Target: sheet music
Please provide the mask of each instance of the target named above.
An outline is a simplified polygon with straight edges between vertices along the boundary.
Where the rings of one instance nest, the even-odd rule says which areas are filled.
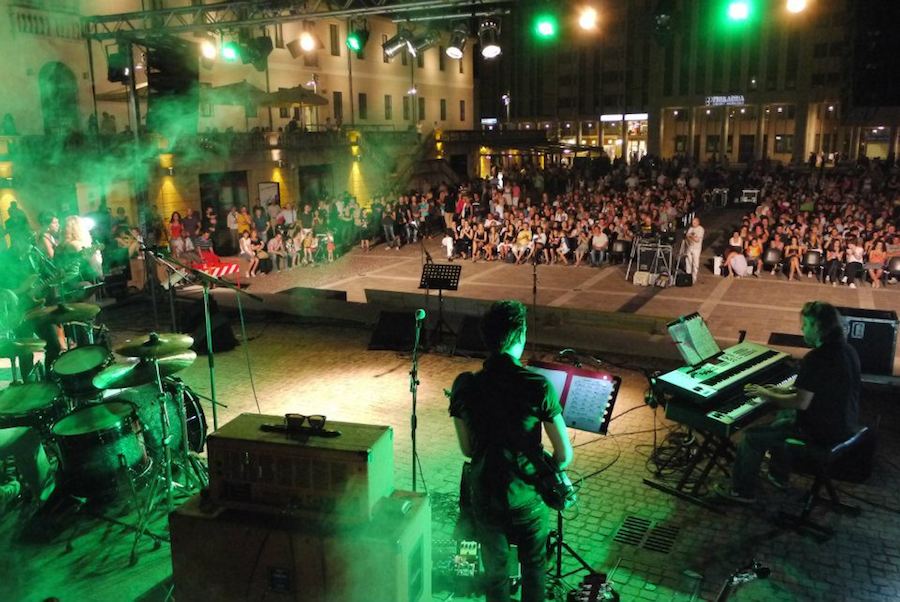
[[[566,372],[558,370],[554,370],[536,366],[529,366],[528,368],[532,371],[539,373],[546,377],[554,389],[557,401],[562,402],[560,397],[564,389],[566,380],[568,376]]]
[[[568,392],[563,414],[566,424],[573,428],[595,432],[599,432],[603,423],[608,409],[608,405],[614,382],[607,379],[590,378],[585,376],[573,375]]]

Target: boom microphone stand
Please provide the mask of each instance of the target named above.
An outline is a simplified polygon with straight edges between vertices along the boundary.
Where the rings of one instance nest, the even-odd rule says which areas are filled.
[[[411,408],[411,432],[412,454],[412,491],[417,492],[417,460],[416,441],[417,419],[416,411],[417,407],[417,389],[419,384],[418,375],[418,355],[420,338],[422,326],[426,316],[425,309],[417,309],[415,313],[415,337],[412,352],[412,363],[410,373],[410,390],[412,403]]]

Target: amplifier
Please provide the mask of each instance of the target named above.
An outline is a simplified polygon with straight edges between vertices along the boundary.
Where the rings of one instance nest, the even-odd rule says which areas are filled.
[[[427,496],[410,492],[397,491],[377,504],[371,522],[349,526],[338,526],[329,522],[226,509],[194,497],[169,515],[174,592],[179,602],[244,602],[248,600],[328,602],[368,602],[372,601],[427,602],[431,601],[431,513]]]
[[[898,316],[895,311],[837,307],[840,314],[848,343],[855,348],[859,357],[862,374],[892,375],[895,355],[898,325]]]
[[[393,468],[392,431],[391,427],[328,421],[326,429],[340,431],[342,435],[332,438],[310,435],[301,436],[260,430],[263,425],[283,424],[284,417],[244,413],[240,415],[209,436],[207,444],[210,473],[209,493],[213,502],[232,508],[311,517],[327,516],[331,520],[346,523],[370,520],[375,503],[393,492]]]

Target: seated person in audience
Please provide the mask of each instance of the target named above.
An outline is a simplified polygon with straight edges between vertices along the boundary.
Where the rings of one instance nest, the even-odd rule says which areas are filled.
[[[193,242],[187,230],[183,229],[179,237],[170,241],[171,251],[174,258],[178,261],[188,266],[192,263],[202,263],[202,259]]]
[[[265,245],[259,237],[255,229],[251,230],[248,243],[253,259],[249,273],[249,277],[254,277],[262,273],[264,274],[262,262],[264,258],[268,263],[268,257],[264,250]]]
[[[728,248],[723,262],[729,277],[742,277],[746,275],[748,271],[747,261],[744,254],[733,249]]]
[[[303,258],[302,265],[314,264],[315,260],[314,252],[315,252],[317,245],[317,240],[312,230],[305,230],[305,236],[302,242]]]
[[[513,246],[512,251],[517,264],[524,263],[532,249],[533,234],[529,224],[522,224],[516,235],[515,243]]]
[[[488,240],[485,246],[485,261],[494,261],[496,258],[497,250],[500,243],[500,235],[497,226],[491,226],[488,235]]]
[[[592,229],[590,242],[591,246],[590,255],[591,265],[596,267],[604,263],[609,245],[609,240],[608,236],[603,230],[600,225],[595,225]]]
[[[845,274],[842,280],[849,285],[850,288],[856,288],[856,282],[858,275],[863,272],[864,250],[861,239],[853,238],[847,244],[845,258]]]
[[[481,256],[485,255],[487,243],[488,243],[488,234],[483,223],[478,223],[475,229],[473,236],[472,261],[475,262]]]
[[[455,242],[454,231],[452,228],[447,228],[445,231],[444,237],[442,238],[441,243],[445,250],[447,260],[452,262],[454,255]]]
[[[883,285],[882,278],[884,274],[884,268],[887,258],[887,254],[885,245],[883,241],[879,239],[874,242],[868,254],[868,261],[866,265],[870,279],[871,279],[873,288],[881,288]]]
[[[791,236],[789,244],[785,246],[784,253],[784,261],[788,266],[788,281],[792,280],[796,277],[799,281],[801,271],[800,262],[801,256],[804,251],[800,244],[797,236]]]
[[[812,444],[831,446],[850,437],[857,428],[861,382],[859,361],[856,351],[846,342],[839,313],[831,304],[815,301],[804,304],[801,311],[803,337],[813,349],[803,358],[795,384],[789,387],[770,385],[746,384],[744,390],[749,397],[761,397],[783,409],[771,424],[747,428],[738,446],[730,486],[716,486],[716,493],[731,501],[747,504],[755,503],[757,477],[766,452],[771,454],[768,466],[768,480],[779,489],[786,488],[791,470],[788,440],[795,439]]]
[[[762,246],[756,237],[752,237],[745,247],[745,257],[747,261],[747,264],[753,268],[753,276],[757,277],[763,268],[762,253]]]
[[[279,229],[267,243],[266,249],[270,259],[272,260],[275,271],[280,272],[283,267],[286,267],[287,255],[284,245],[283,236]]]
[[[831,282],[836,287],[843,268],[844,252],[843,246],[840,238],[835,237],[826,245],[824,274],[824,282]]]

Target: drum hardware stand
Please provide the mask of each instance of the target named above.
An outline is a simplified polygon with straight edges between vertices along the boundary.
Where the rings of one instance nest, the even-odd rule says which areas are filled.
[[[637,235],[632,241],[626,273],[625,278],[629,282],[633,264],[639,264],[639,247],[640,247],[642,238]]]
[[[182,271],[177,266],[147,248],[146,253],[154,258],[154,262],[164,267],[169,275],[169,282],[167,287],[169,300],[171,328],[172,332],[178,332],[177,323],[177,314],[175,306],[175,290],[171,279]]]
[[[238,295],[245,295],[259,302],[263,302],[262,298],[247,292],[230,282],[209,275],[201,271],[172,260],[166,261],[178,267],[199,279],[203,289],[203,299],[208,366],[210,385],[210,395],[207,399],[211,402],[214,431],[218,429],[218,417],[217,413],[219,404],[217,400],[215,384],[215,367],[212,336],[212,329],[210,309],[210,289],[212,284],[233,290]]]

